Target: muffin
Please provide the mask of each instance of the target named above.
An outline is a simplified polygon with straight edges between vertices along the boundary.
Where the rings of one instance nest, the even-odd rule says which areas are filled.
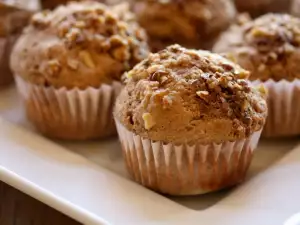
[[[164,50],[150,56],[127,73],[126,85],[117,99],[114,114],[126,164],[129,172],[135,181],[149,188],[162,193],[173,195],[190,195],[201,194],[217,190],[237,184],[244,179],[252,158],[252,154],[257,145],[267,114],[267,109],[263,87],[253,88],[244,78],[248,77],[248,72],[221,56],[205,51],[188,50],[178,45],[173,45]]]
[[[90,139],[109,136],[116,133],[112,115],[112,108],[115,99],[121,88],[121,75],[148,55],[148,50],[145,32],[132,20],[121,20],[119,15],[114,13],[104,5],[96,2],[83,2],[81,3],[72,3],[58,8],[53,11],[45,11],[34,15],[30,23],[14,47],[11,57],[11,67],[14,72],[19,90],[24,100],[28,118],[36,127],[39,131],[49,137],[74,140]]]
[[[77,1],[75,0],[41,0],[42,7],[45,9],[53,9],[59,6],[67,3],[73,1]],[[93,0],[95,1],[109,5],[119,4],[120,3],[124,1],[122,0]],[[83,0],[77,0],[78,2]]]
[[[269,113],[263,135],[269,137],[291,136],[300,134],[300,97],[300,84],[299,80],[300,76],[300,66],[299,62],[300,58],[300,19],[288,15],[274,14],[269,14],[252,21],[250,21],[240,26],[235,25],[221,36],[214,48],[214,52],[224,53],[232,60],[251,72],[250,79],[255,83],[260,83],[265,84],[269,92],[268,103]]]
[[[148,34],[150,41],[150,45],[153,51],[160,50],[169,45],[178,43],[186,47],[208,49],[212,47],[212,44],[221,31],[222,31],[228,27],[235,17],[236,12],[232,1],[224,0],[191,0],[187,1],[169,0],[164,1],[158,0],[138,0],[132,1],[134,11],[141,26],[145,28]]]
[[[292,0],[291,9],[291,14],[295,16],[300,17],[300,1],[298,0]]]
[[[292,0],[253,0],[249,1],[241,0],[234,0],[236,7],[239,12],[248,12],[253,18],[269,13],[289,12]]]
[[[27,23],[29,21],[30,15],[29,9],[27,5],[22,5],[23,2],[19,0],[20,1],[12,1],[8,2],[4,1],[5,2],[0,3],[0,72],[0,86],[3,86],[9,84],[13,81],[13,77],[11,71],[9,67],[9,57],[13,46],[16,40],[20,34],[23,28]],[[31,1],[32,3],[37,2],[35,1]]]

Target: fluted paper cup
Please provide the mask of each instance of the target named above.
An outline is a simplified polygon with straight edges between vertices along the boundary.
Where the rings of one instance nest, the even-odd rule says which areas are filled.
[[[214,143],[205,145],[197,143],[193,145],[185,144],[179,145],[146,139],[128,130],[116,119],[116,123],[126,165],[130,175],[135,181],[152,190],[166,194],[175,195],[193,195],[202,194],[218,190],[235,185],[243,181],[245,177],[252,159],[252,155],[254,150],[257,146],[261,131],[255,133],[246,139],[240,140],[233,142],[226,142],[218,144]]]
[[[114,82],[110,85],[103,84],[98,88],[92,88],[92,87],[82,90],[75,88],[71,90],[64,88],[57,89],[53,87],[47,87],[35,85],[25,81],[20,77],[16,75],[16,81],[19,92],[24,100],[27,117],[42,134],[54,138],[73,140],[84,140],[105,137],[116,134],[115,126],[112,114],[112,110],[114,102],[122,87],[121,82]]]
[[[262,84],[265,86],[268,91],[268,96],[267,100],[268,108],[268,115],[264,129],[262,135],[264,137],[280,137],[295,136],[300,135],[300,79],[296,79],[292,82],[284,80],[279,81],[269,80],[264,82],[257,80],[253,81],[253,85]]]

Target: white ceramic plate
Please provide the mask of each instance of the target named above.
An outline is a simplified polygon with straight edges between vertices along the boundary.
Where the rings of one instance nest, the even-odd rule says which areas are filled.
[[[300,211],[300,179],[298,179],[300,168],[300,148],[296,147],[298,140],[294,139],[270,141],[262,141],[257,152],[246,182],[237,188],[203,196],[191,197],[179,197],[167,198],[144,188],[130,181],[124,168],[118,140],[114,139],[99,142],[55,142],[42,137],[34,131],[25,118],[14,88],[13,87],[0,92],[0,156],[0,180],[5,182],[77,220],[85,224],[173,224],[240,225],[279,225],[287,223],[287,225],[296,225],[298,216],[293,216]]]

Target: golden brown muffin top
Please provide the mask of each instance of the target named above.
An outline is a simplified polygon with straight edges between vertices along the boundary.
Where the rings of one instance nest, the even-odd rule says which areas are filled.
[[[154,140],[160,140],[170,142],[220,142],[245,138],[262,128],[267,114],[267,107],[264,99],[265,91],[263,87],[256,89],[251,87],[245,79],[249,73],[221,56],[204,51],[188,50],[177,45],[173,45],[164,50],[150,56],[127,73],[126,86],[117,100],[115,111],[116,118],[130,130],[144,137]]]
[[[300,0],[291,0],[292,2],[291,1],[290,13],[295,16],[299,17],[300,15]]]
[[[287,13],[290,9],[292,0],[234,0],[237,9],[241,12],[245,12],[249,13],[252,17],[256,17],[269,13]]]
[[[26,0],[20,1],[22,0],[12,0],[6,1],[0,0],[0,38],[4,37],[5,38],[9,38],[10,35],[19,35],[22,31],[22,30],[27,24],[29,20],[31,15],[31,11],[39,9],[38,8],[38,1],[36,0],[30,1]]]
[[[234,5],[232,1],[224,0],[144,0],[134,0],[132,2],[134,6],[133,8],[137,16],[138,21],[146,30],[150,39],[150,44],[154,50],[161,49],[161,46],[166,46],[177,43],[190,48],[211,48],[213,43],[220,33],[228,27],[235,18],[236,12]]]
[[[235,25],[221,36],[219,40],[214,47],[214,51],[221,53],[226,53],[227,57],[228,57],[239,64],[244,68],[251,71],[250,79],[259,79],[264,80],[273,79],[277,81],[282,79],[291,80],[296,78],[300,78],[300,64],[298,63],[300,59],[300,19],[289,15],[281,14],[268,14],[255,20],[247,22],[241,25]]]
[[[140,28],[134,20],[134,16],[128,16],[129,11],[125,13],[123,9],[109,8],[102,4],[94,2],[88,2],[74,3],[59,7],[53,11],[45,11],[34,15],[29,26],[25,31],[14,48],[11,59],[11,67],[16,74],[33,83],[48,86],[74,88],[72,87],[85,88],[90,86],[97,87],[103,83],[109,83],[115,80],[119,81],[123,72],[131,68],[148,55],[148,48],[146,42],[146,36],[144,30]]]

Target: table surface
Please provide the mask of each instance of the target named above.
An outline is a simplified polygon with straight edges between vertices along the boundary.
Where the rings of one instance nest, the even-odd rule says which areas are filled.
[[[3,225],[80,225],[79,223],[71,219],[57,211],[34,199],[26,195],[15,189],[0,181],[0,224]]]

